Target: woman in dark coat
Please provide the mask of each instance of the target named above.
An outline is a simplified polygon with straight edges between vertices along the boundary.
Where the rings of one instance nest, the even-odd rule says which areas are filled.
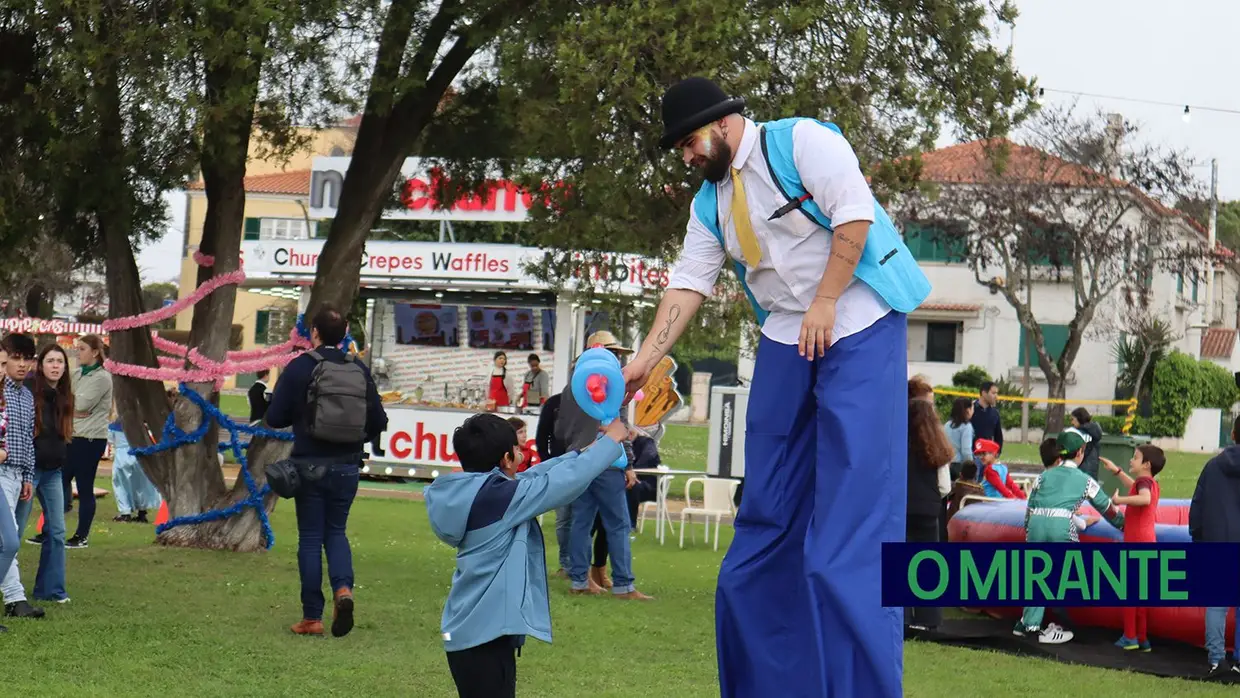
[[[953,461],[954,451],[941,426],[933,404],[923,400],[909,400],[908,479],[906,521],[906,541],[910,543],[934,543],[940,540],[940,518],[943,514],[939,480],[939,469]],[[905,625],[918,629],[933,629],[942,622],[942,610],[936,607],[905,608]]]
[[[1071,412],[1072,425],[1087,436],[1089,440],[1085,447],[1083,462],[1078,467],[1097,481],[1099,475],[1100,441],[1103,435],[1101,427],[1097,423],[1092,421],[1090,413],[1084,407],[1079,407]]]

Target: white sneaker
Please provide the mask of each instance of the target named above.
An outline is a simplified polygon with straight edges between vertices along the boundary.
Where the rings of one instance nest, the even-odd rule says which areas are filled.
[[[1051,624],[1040,633],[1038,637],[1038,642],[1042,644],[1063,644],[1073,639],[1074,635],[1073,633],[1055,625]]]

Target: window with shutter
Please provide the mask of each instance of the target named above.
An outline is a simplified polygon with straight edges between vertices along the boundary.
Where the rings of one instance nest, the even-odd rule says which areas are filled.
[[[270,323],[270,317],[271,311],[265,310],[260,310],[256,312],[255,321],[255,344],[268,344],[268,330]]]
[[[244,231],[243,240],[256,240],[260,239],[261,231],[261,219],[257,218],[244,218]]]
[[[1042,323],[1041,328],[1046,349],[1053,361],[1058,359],[1066,346],[1070,331],[1068,325],[1057,325]],[[1025,366],[1025,348],[1028,347],[1029,366],[1038,367],[1037,350],[1026,330],[1022,325],[1020,335],[1020,343],[1018,347],[1018,355],[1017,365],[1021,367]]]

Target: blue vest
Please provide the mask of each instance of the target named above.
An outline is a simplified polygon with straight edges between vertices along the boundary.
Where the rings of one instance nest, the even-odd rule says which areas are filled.
[[[884,209],[875,199],[875,221],[870,227],[865,247],[854,273],[855,277],[866,283],[894,310],[907,314],[919,307],[929,294],[932,287]],[[834,228],[803,186],[793,158],[793,127],[804,117],[794,117],[760,124],[759,138],[763,155],[772,179],[789,202],[771,216],[770,221],[797,210],[831,233]],[[713,182],[705,181],[694,199],[693,206],[698,217],[726,250],[718,215],[718,188]],[[746,269],[742,261],[733,260],[736,273],[756,313],[759,325],[765,322],[768,312],[760,307],[745,280]],[[825,122],[816,122],[840,134],[838,126]]]

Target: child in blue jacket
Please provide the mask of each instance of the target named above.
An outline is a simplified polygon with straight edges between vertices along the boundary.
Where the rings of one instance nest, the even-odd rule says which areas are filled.
[[[622,444],[628,430],[618,418],[604,429],[604,437],[587,448],[547,460],[523,472],[517,472],[523,457],[515,429],[504,418],[485,412],[469,418],[453,435],[453,445],[464,472],[442,475],[423,491],[432,528],[438,538],[458,549],[456,569],[442,618],[441,628],[450,670],[461,698],[501,698],[515,696],[516,658],[527,634],[548,643],[552,642],[544,542],[536,516],[575,501],[599,475],[625,454]]]

